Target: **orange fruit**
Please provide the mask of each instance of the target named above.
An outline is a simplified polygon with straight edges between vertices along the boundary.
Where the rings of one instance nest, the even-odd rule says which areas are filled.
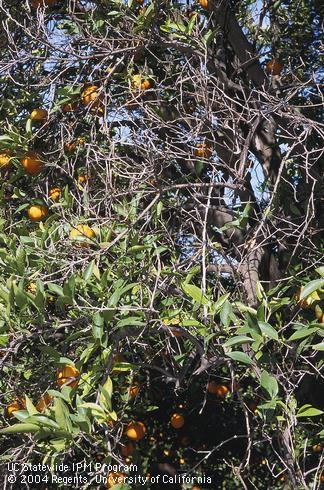
[[[78,102],[74,101],[75,102],[70,102],[63,105],[62,110],[65,113],[73,112],[77,109],[78,105]]]
[[[183,415],[182,415],[178,413],[174,413],[171,417],[170,421],[173,428],[178,429],[182,428],[184,425],[185,421]]]
[[[145,0],[136,0],[136,3],[140,4],[138,5],[143,5],[144,1]]]
[[[143,78],[142,75],[138,74],[132,76],[132,87],[139,90],[147,90],[151,88],[152,86],[150,80]]]
[[[40,399],[37,404],[36,407],[36,408],[39,412],[43,412],[51,403],[53,399],[53,397],[47,393],[45,393]]]
[[[314,445],[313,444],[312,448],[314,452],[321,452],[323,450],[323,446],[319,443],[318,443]]]
[[[82,104],[86,107],[90,106],[91,110],[96,110],[103,111],[103,100],[102,95],[99,94],[99,87],[94,85],[91,85],[83,90],[81,97]]]
[[[61,189],[57,187],[53,187],[55,188],[51,188],[48,193],[48,198],[54,201],[58,201],[61,195]]]
[[[76,140],[70,143],[65,143],[64,146],[65,151],[70,152],[76,151],[77,147],[82,146],[85,144],[85,139],[81,137],[78,137]]]
[[[133,453],[135,449],[134,443],[133,443],[130,441],[129,441],[121,447],[121,451],[122,456],[127,457],[133,454]]]
[[[43,163],[40,156],[37,152],[32,151],[28,151],[21,160],[21,163],[24,168],[26,173],[29,175],[35,175],[39,173],[42,169],[43,165]]]
[[[199,0],[199,2],[200,6],[204,9],[207,9],[208,7],[208,0]]]
[[[48,117],[48,112],[47,110],[38,108],[39,109],[35,109],[31,112],[30,117],[31,120],[40,121],[45,121]]]
[[[14,412],[16,411],[23,410],[26,408],[26,404],[24,399],[22,398],[17,398],[7,406],[7,415],[8,417],[12,417]]]
[[[283,66],[278,60],[274,59],[270,60],[266,63],[266,70],[269,75],[273,75],[276,76],[280,75],[283,68]]]
[[[201,490],[200,487],[196,486],[197,485],[194,485],[191,490]]]
[[[134,383],[131,387],[130,385],[129,392],[128,390],[130,398],[135,398],[137,396],[140,391],[140,387],[138,383]]]
[[[11,159],[10,152],[8,151],[4,151],[0,153],[0,168],[3,168],[9,166]]]
[[[124,483],[125,479],[125,474],[121,472],[109,472],[106,485],[108,489],[118,484],[120,484]]]
[[[212,394],[214,394],[220,397],[224,397],[229,391],[228,387],[225,385],[219,384],[214,381],[210,381],[207,386],[207,391]]]
[[[194,151],[195,156],[202,158],[206,158],[206,159],[210,158],[212,154],[212,150],[210,146],[209,145],[205,143],[198,144]]]
[[[57,386],[61,386],[66,384],[72,388],[77,386],[79,382],[79,379],[74,379],[79,377],[80,373],[76,367],[72,365],[66,365],[61,368],[57,370],[56,378]]]
[[[146,427],[145,426],[142,422],[130,422],[127,427],[126,430],[126,434],[128,438],[134,441],[138,441],[142,439],[145,435],[146,431]]]
[[[73,228],[70,232],[70,239],[73,240],[78,239],[80,237],[88,238],[91,239],[95,237],[95,233],[88,225],[84,225],[80,224]],[[85,241],[78,241],[76,240],[76,245],[80,246],[81,247],[85,247],[85,248],[89,246],[89,243]]]
[[[36,222],[40,221],[46,218],[48,214],[48,209],[46,206],[40,205],[33,205],[29,207],[27,212],[28,216],[28,217],[31,221]]]
[[[78,181],[80,184],[84,184],[87,183],[89,179],[88,175],[84,174],[85,175],[81,175],[78,177]]]

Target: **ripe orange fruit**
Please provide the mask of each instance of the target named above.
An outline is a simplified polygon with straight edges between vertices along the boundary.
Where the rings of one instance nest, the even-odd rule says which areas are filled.
[[[194,485],[191,490],[201,490],[200,487],[196,486],[197,485]]]
[[[171,417],[170,421],[173,428],[178,429],[182,428],[184,425],[185,421],[183,415],[182,415],[178,413],[174,413]]]
[[[197,145],[194,152],[195,156],[202,158],[206,158],[206,159],[210,158],[212,154],[212,150],[210,146],[208,144],[204,143]]]
[[[78,102],[76,101],[72,102],[70,102],[63,105],[62,110],[65,113],[73,112],[77,109],[78,105]]]
[[[266,65],[266,70],[269,75],[273,75],[276,76],[280,75],[283,68],[283,66],[278,60],[274,59],[270,60],[269,60]]]
[[[317,453],[322,451],[323,450],[323,446],[320,444],[322,443],[318,443],[312,446],[313,451]]]
[[[35,109],[31,112],[30,117],[31,120],[40,121],[45,121],[48,117],[48,111],[43,109],[37,108],[39,109]]]
[[[10,153],[9,151],[5,151],[0,153],[0,168],[3,168],[9,166],[11,159]]]
[[[78,240],[78,238],[82,237],[91,239],[95,237],[95,233],[88,225],[84,225],[80,224],[73,228],[72,229],[70,233],[70,239],[72,240],[76,240],[76,245],[85,248],[89,246],[89,242],[85,241]]]
[[[124,483],[125,479],[126,478],[124,473],[120,472],[109,472],[106,485],[108,489],[118,484],[120,484]]]
[[[55,188],[51,188],[48,193],[48,198],[54,201],[58,201],[61,195],[61,189],[57,187],[53,187]]]
[[[23,410],[26,408],[26,404],[24,399],[22,398],[17,398],[7,406],[7,415],[8,417],[12,417],[14,412],[19,410]]]
[[[29,207],[27,212],[28,216],[28,217],[31,221],[36,222],[40,221],[44,219],[48,216],[48,209],[46,206],[40,205],[33,205]]]
[[[208,384],[207,389],[209,393],[214,394],[220,397],[225,397],[226,395],[229,391],[228,387],[226,385],[218,384],[214,381],[210,381]]]
[[[141,5],[143,5],[144,1],[145,0],[136,0],[137,3]]]
[[[47,393],[45,393],[40,399],[37,404],[36,407],[36,408],[39,412],[43,412],[51,403],[53,399],[53,397]]]
[[[82,146],[85,144],[85,139],[81,137],[78,137],[76,140],[70,143],[65,143],[64,146],[65,151],[70,152],[76,151],[77,147]]]
[[[135,450],[135,446],[133,442],[129,441],[121,447],[121,452],[122,456],[127,457],[133,454],[134,450]]]
[[[199,0],[199,2],[200,6],[204,9],[207,9],[208,7],[208,0]]]
[[[21,163],[24,168],[26,173],[29,175],[35,175],[39,173],[42,169],[43,165],[43,163],[40,156],[37,152],[32,151],[28,151],[21,160]]]
[[[132,87],[139,90],[147,90],[151,88],[152,86],[150,80],[143,78],[142,75],[138,74],[132,76]]]
[[[138,383],[134,383],[129,389],[129,394],[130,398],[135,398],[138,394],[140,391],[140,387]]]
[[[83,90],[81,97],[82,104],[86,107],[90,106],[91,110],[96,110],[103,111],[103,100],[102,95],[99,94],[99,87],[94,85],[91,85]]]
[[[74,379],[79,377],[80,373],[76,367],[72,365],[66,365],[61,368],[57,370],[56,378],[57,386],[61,386],[66,384],[72,388],[77,386],[79,382],[79,379]]]
[[[88,175],[84,174],[85,175],[80,175],[78,178],[78,182],[81,184],[86,184],[84,183],[88,182],[89,178]]]
[[[128,438],[134,441],[138,441],[142,439],[145,435],[146,431],[146,427],[145,426],[142,422],[130,422],[127,427],[126,430],[126,434]]]

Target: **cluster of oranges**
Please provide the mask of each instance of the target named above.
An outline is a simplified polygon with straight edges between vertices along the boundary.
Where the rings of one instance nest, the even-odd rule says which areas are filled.
[[[36,151],[30,150],[25,153],[20,160],[20,162],[26,174],[30,176],[37,176],[42,170],[45,163],[40,154]],[[82,247],[89,247],[89,239],[95,238],[95,232],[87,225],[80,224],[72,228],[70,235],[70,239],[75,241],[76,245]],[[33,222],[38,222],[46,219],[49,213],[48,207],[44,204],[31,204],[27,210],[27,217]],[[37,108],[32,111],[29,119],[40,122],[45,122],[48,118],[48,113],[46,109]],[[11,151],[5,150],[0,153],[0,170],[10,166],[13,156]],[[67,152],[73,152],[76,148],[85,144],[85,138],[78,137],[74,142],[64,144]],[[58,187],[49,188],[48,195],[48,199],[54,202],[58,202],[63,191]],[[88,180],[88,175],[80,175],[78,179],[80,184],[85,184]],[[85,98],[85,103],[89,103],[93,94],[89,94],[89,99]]]
[[[80,374],[77,368],[73,365],[67,364],[58,369],[56,373],[56,384],[60,387],[64,385],[68,386],[72,388],[77,387],[79,382]],[[7,406],[7,413],[8,417],[12,417],[15,411],[23,410],[26,409],[26,403],[24,398],[18,397]],[[53,399],[53,397],[47,393],[44,393],[41,397],[37,403],[36,408],[39,412],[43,412],[51,403]]]
[[[16,411],[25,410],[26,408],[26,402],[24,398],[19,398],[19,397],[15,399],[7,406],[7,416],[11,418],[14,414]],[[37,403],[36,408],[39,412],[43,412],[51,403],[53,399],[53,397],[47,393],[46,393],[41,396],[41,397]]]

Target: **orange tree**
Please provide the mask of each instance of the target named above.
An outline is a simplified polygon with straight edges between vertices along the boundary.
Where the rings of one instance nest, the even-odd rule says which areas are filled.
[[[322,372],[324,290],[323,249],[323,176],[319,46],[320,5],[317,1],[264,3],[251,1],[147,2],[52,0],[28,1],[0,0],[2,58],[0,62],[0,170],[1,174],[0,329],[2,476],[7,487],[58,488],[185,488],[319,488],[322,480]],[[32,465],[12,482],[8,465],[13,460]]]

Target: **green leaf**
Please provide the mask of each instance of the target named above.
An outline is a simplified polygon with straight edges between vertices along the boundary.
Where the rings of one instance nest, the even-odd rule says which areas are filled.
[[[229,357],[235,361],[241,362],[241,363],[250,365],[254,363],[253,362],[249,356],[247,354],[240,351],[233,351],[235,352],[226,353],[226,356]]]
[[[235,336],[231,338],[224,343],[223,346],[228,347],[235,345],[241,345],[241,344],[253,342],[253,339],[249,338],[251,337],[243,336]]]
[[[83,274],[83,279],[86,281],[88,281],[91,277],[93,273],[93,271],[95,264],[95,260],[92,260],[88,265]]]
[[[113,386],[112,381],[110,377],[108,377],[106,381],[101,390],[101,392],[99,402],[101,407],[108,411],[111,411],[112,409],[111,399],[113,390]]]
[[[324,266],[322,266],[320,267],[316,269],[315,269],[318,274],[323,277],[324,275]]]
[[[259,281],[257,281],[256,286],[256,292],[257,298],[258,298],[260,302],[262,302],[266,296],[265,293],[264,289],[262,285]]]
[[[230,295],[230,293],[226,293],[218,298],[216,302],[213,304],[213,308],[215,312],[219,312],[223,305],[229,297]]]
[[[319,328],[318,327],[308,328],[310,327],[306,327],[296,331],[289,337],[288,341],[292,341],[304,338],[309,336],[313,334],[319,330]]]
[[[132,326],[130,325],[137,326],[144,326],[145,324],[141,318],[139,317],[127,317],[122,320],[118,321],[116,325],[119,328],[126,326]]]
[[[182,283],[181,286],[185,294],[190,297],[197,303],[204,305],[208,305],[208,300],[204,295],[200,288],[192,284],[184,283]]]
[[[300,296],[300,300],[302,300],[306,298],[314,292],[324,287],[324,278],[320,279],[314,280],[308,283],[302,290]]]
[[[296,415],[296,417],[300,418],[303,417],[312,417],[322,415],[324,412],[321,410],[317,409],[313,407],[309,404],[305,404],[299,409]]]
[[[4,428],[0,430],[0,434],[6,434],[25,433],[34,433],[40,430],[39,426],[38,426],[34,424],[24,423],[20,423],[22,424],[15,424],[11,426]]]
[[[272,339],[277,340],[279,339],[277,331],[269,324],[265,322],[259,321],[258,324],[261,331],[262,335],[266,336]]]
[[[313,345],[312,346],[313,349],[316,350],[320,351],[324,351],[324,342],[323,342]]]
[[[266,371],[264,369],[261,374],[260,383],[262,388],[269,394],[270,398],[275,398],[278,393],[278,385],[277,380]]]
[[[103,327],[104,329],[104,319],[100,312],[96,312],[93,317],[93,321],[92,332],[94,338],[100,340],[101,340],[102,337],[104,332]]]
[[[33,404],[31,399],[25,395],[26,407],[27,410],[30,416],[34,415],[39,413],[35,406]]]
[[[221,322],[226,328],[229,327],[231,320],[235,320],[235,318],[232,307],[229,301],[227,299],[223,304],[223,305],[220,311],[220,318]]]
[[[22,247],[18,247],[16,254],[16,258],[17,270],[20,275],[24,275],[26,257],[26,253],[24,248]]]
[[[53,293],[57,294],[59,296],[64,296],[63,288],[60,286],[54,283],[47,283],[48,290]]]
[[[69,412],[66,405],[65,404],[60,398],[55,398],[54,407],[55,419],[58,424],[59,424],[60,428],[67,430],[69,432],[71,432],[72,426],[71,422],[69,418]]]

